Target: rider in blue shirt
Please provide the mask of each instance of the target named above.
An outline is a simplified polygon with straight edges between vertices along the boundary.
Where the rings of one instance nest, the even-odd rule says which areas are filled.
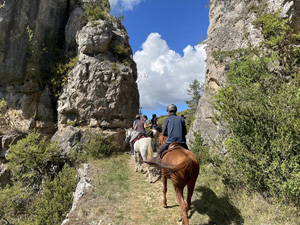
[[[168,136],[164,144],[162,144],[157,153],[157,156],[160,157],[163,152],[163,151],[167,150],[169,145],[173,142],[177,142],[182,143],[185,148],[188,149],[187,145],[186,144],[186,139],[185,137],[187,133],[186,125],[184,120],[183,118],[176,115],[177,109],[176,105],[172,104],[167,107],[167,111],[169,115],[164,121],[163,125],[162,132],[164,136]]]

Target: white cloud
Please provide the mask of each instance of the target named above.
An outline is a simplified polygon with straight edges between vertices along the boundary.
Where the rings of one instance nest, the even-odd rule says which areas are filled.
[[[161,105],[165,106],[172,103],[177,104],[182,104],[191,97],[187,95],[187,90],[194,79],[196,79],[202,84],[205,78],[206,56],[205,48],[207,44],[194,46],[188,45],[183,51],[184,55],[182,56],[169,48],[165,40],[162,39],[160,34],[156,33],[150,33],[142,46],[142,50],[138,51],[134,54],[134,60],[137,64],[139,75],[138,81],[138,86],[140,94],[140,104],[144,110],[149,110],[157,108]]]
[[[134,6],[139,4],[139,3],[144,0],[109,0],[112,7],[113,6],[118,5],[120,4],[123,8],[125,10],[133,10],[133,8]]]

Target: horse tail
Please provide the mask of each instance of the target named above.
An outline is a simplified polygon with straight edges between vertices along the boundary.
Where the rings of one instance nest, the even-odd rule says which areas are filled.
[[[193,170],[195,170],[199,172],[199,163],[197,159],[194,155],[193,153],[189,152],[189,154],[185,154],[185,160],[183,160],[183,162],[177,165],[170,165],[166,163],[159,161],[154,160],[146,161],[143,162],[153,167],[155,167],[161,169],[166,169],[164,176],[165,175],[170,175],[179,171],[183,170],[187,170],[191,172],[192,174]]]
[[[174,166],[164,163],[154,160],[150,160],[148,161],[142,161],[145,163],[149,165],[150,166],[155,167],[161,169],[166,169],[172,171],[173,171]]]
[[[147,158],[148,160],[152,160],[153,158],[153,154],[152,139],[150,138],[148,138],[148,145],[147,154]]]

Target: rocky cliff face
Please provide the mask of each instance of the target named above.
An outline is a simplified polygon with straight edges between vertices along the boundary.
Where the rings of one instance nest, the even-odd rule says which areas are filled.
[[[7,112],[12,121],[19,132],[25,132],[30,129],[37,128],[47,135],[53,134],[55,131],[54,123],[55,119],[55,108],[48,88],[40,82],[41,75],[45,72],[45,68],[40,68],[41,58],[51,57],[51,53],[41,50],[47,47],[50,52],[52,46],[46,46],[46,43],[52,39],[62,40],[64,27],[68,16],[69,2],[64,0],[56,1],[48,1],[44,0],[40,1],[19,1],[13,0],[11,1],[0,1],[0,27],[1,31],[0,38],[0,76],[1,80],[0,89],[0,100],[4,99],[8,102],[9,109]]]
[[[128,41],[128,37],[124,28],[121,24],[103,20],[97,20],[84,26],[81,30],[77,32],[76,41],[78,45],[79,59],[77,64],[68,76],[68,80],[58,101],[58,125],[59,129],[52,139],[53,141],[59,140],[63,137],[70,140],[67,149],[71,149],[75,142],[82,141],[87,129],[97,129],[99,127],[105,129],[104,134],[111,137],[119,150],[124,150],[126,147],[124,132],[121,128],[127,128],[131,126],[132,117],[138,113],[139,103],[139,96],[136,83],[137,75],[136,65],[132,59],[132,53]]]
[[[225,83],[225,77],[230,61],[225,61],[221,64],[216,62],[213,56],[214,51],[226,51],[243,48],[246,48],[250,46],[257,46],[263,38],[261,31],[255,28],[251,22],[257,18],[255,12],[251,11],[251,3],[260,6],[265,2],[267,7],[262,10],[273,12],[279,9],[282,9],[281,16],[284,18],[290,17],[292,20],[295,26],[299,27],[299,13],[300,5],[299,1],[294,0],[271,0],[261,1],[239,0],[230,0],[222,1],[212,0],[210,3],[210,13],[209,15],[210,23],[207,34],[208,36],[206,52],[207,50],[207,63],[206,78],[204,86],[204,91],[198,105],[194,122],[189,132],[188,137],[190,143],[193,139],[193,133],[199,131],[200,131],[203,138],[208,142],[222,140],[222,138],[226,133],[225,129],[219,124],[214,124],[212,120],[214,113],[211,103],[212,103],[212,98],[217,90]]]
[[[0,91],[0,102],[3,98],[7,103],[7,107],[3,110],[0,119],[1,131],[0,140],[12,140],[21,133],[25,133],[33,129],[37,129],[49,137],[56,133],[54,140],[59,136],[61,141],[67,140],[71,137],[62,138],[65,130],[71,131],[75,130],[79,132],[88,128],[102,129],[107,130],[108,135],[120,138],[124,133],[121,128],[130,127],[133,119],[139,108],[139,96],[136,83],[137,75],[136,66],[132,59],[132,52],[128,42],[128,38],[125,28],[114,18],[108,14],[105,18],[88,23],[85,17],[83,5],[87,0],[44,0],[22,1],[12,0],[8,1],[0,0]],[[55,97],[50,85],[54,66],[78,55],[78,63],[68,75],[67,81],[59,98]],[[7,134],[10,129],[18,131],[14,136]],[[103,0],[105,11],[109,6],[107,0]],[[6,149],[9,143],[4,142],[0,147]],[[119,149],[123,149],[124,145],[120,144]]]

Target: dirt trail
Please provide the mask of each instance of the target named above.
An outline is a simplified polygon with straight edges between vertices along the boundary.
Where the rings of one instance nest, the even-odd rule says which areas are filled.
[[[83,195],[76,210],[71,213],[69,220],[65,225],[179,225],[179,207],[175,196],[175,192],[171,181],[168,179],[168,185],[167,198],[168,208],[163,208],[162,202],[163,198],[162,185],[162,180],[157,177],[152,177],[152,181],[157,181],[153,183],[149,183],[146,172],[146,165],[143,166],[145,172],[135,172],[134,160],[132,156],[127,155],[124,155],[109,159],[99,162],[94,162],[90,164],[90,170],[88,176],[91,179],[92,189]],[[190,219],[190,225],[200,224],[194,222],[198,213],[193,213]],[[121,166],[122,170],[118,169],[118,162]],[[121,180],[125,173],[126,180]],[[121,179],[120,183],[113,183],[120,180]]]
[[[153,225],[162,224],[160,225],[169,224],[181,224],[178,222],[179,214],[179,208],[176,200],[173,186],[170,180],[168,182],[168,189],[167,194],[168,208],[163,208],[162,202],[163,198],[162,185],[162,181],[156,177],[152,177],[153,184],[148,182],[147,174],[139,171],[137,172],[134,171],[134,160],[131,156],[129,165],[131,168],[132,174],[131,172],[130,191],[127,212],[127,224],[138,224]],[[145,172],[146,167],[147,166],[143,166]]]

